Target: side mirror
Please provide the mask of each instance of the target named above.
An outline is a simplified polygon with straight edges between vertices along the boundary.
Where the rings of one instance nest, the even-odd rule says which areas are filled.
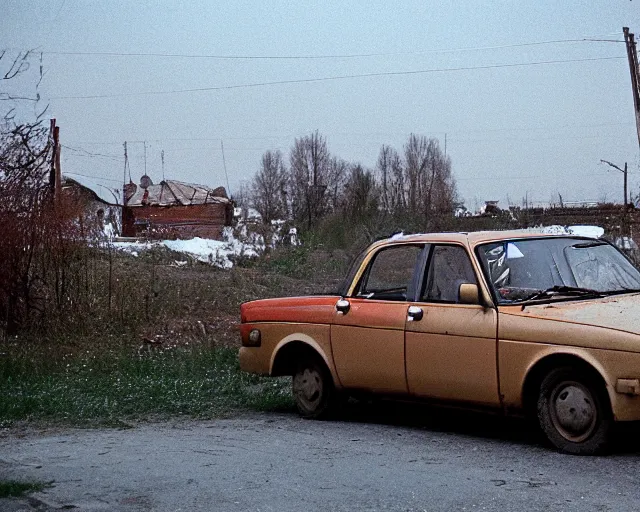
[[[468,283],[463,283],[459,285],[459,303],[464,304],[471,304],[480,305],[479,290],[477,284]]]

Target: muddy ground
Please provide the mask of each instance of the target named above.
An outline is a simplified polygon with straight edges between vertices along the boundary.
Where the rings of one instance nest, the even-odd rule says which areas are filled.
[[[253,413],[229,419],[206,421],[181,420],[139,425],[126,429],[5,430],[0,438],[0,479],[53,481],[52,487],[21,500],[0,500],[0,510],[14,512],[18,510],[191,511],[285,511],[311,510],[334,511],[373,510],[413,511],[488,510],[620,511],[640,509],[640,447],[636,443],[618,445],[614,454],[606,457],[578,457],[559,454],[540,445],[536,432],[521,421],[473,414],[394,405],[381,410],[371,406],[347,413],[335,421],[310,421],[299,419],[295,413]]]

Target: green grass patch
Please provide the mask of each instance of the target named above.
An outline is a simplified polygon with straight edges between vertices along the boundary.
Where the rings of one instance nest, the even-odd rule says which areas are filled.
[[[186,415],[204,418],[216,417],[241,409],[266,410],[290,409],[293,403],[290,388],[290,379],[272,379],[244,373],[239,368],[236,348],[214,348],[198,346],[140,354],[134,350],[126,349],[54,359],[40,356],[27,350],[0,355],[0,424],[10,424],[15,421],[30,421],[47,420],[79,425],[97,423],[117,426],[124,419],[143,419],[147,417]]]
[[[19,497],[28,493],[37,492],[42,490],[51,484],[40,482],[23,482],[10,480],[4,481],[0,481],[0,498]]]

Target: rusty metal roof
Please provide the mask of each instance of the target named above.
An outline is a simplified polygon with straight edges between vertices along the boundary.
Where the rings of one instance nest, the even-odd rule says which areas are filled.
[[[147,206],[175,206],[180,205],[184,206],[210,204],[215,203],[230,203],[230,201],[226,196],[226,192],[223,187],[213,189],[205,186],[185,183],[173,180],[166,180],[154,185],[150,185],[146,190],[138,186],[135,192],[127,201],[126,205],[130,207]]]

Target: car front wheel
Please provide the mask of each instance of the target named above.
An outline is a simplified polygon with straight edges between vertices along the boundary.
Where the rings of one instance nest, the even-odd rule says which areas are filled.
[[[334,404],[335,390],[331,376],[326,366],[315,357],[310,357],[300,363],[297,368],[292,381],[293,394],[299,413],[306,418],[317,418],[326,417]]]
[[[563,452],[581,455],[591,455],[602,453],[607,447],[613,422],[605,389],[586,373],[570,367],[556,368],[548,373],[541,383],[537,406],[537,415],[541,429],[552,444]]]

